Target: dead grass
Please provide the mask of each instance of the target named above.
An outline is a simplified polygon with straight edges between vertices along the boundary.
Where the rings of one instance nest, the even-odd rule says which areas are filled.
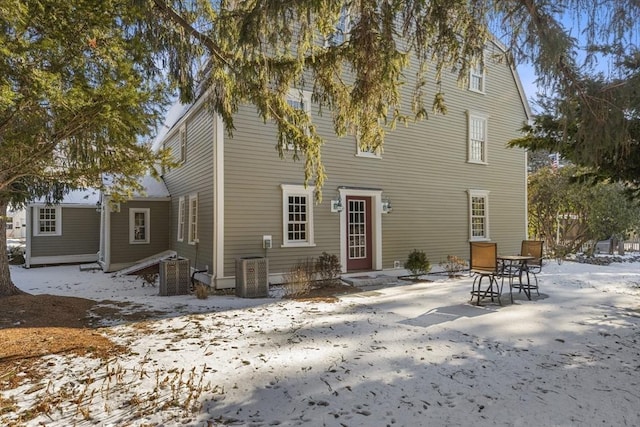
[[[41,357],[53,354],[66,354],[89,355],[100,358],[109,358],[127,350],[122,347],[117,346],[95,327],[98,318],[90,312],[97,305],[95,301],[79,298],[48,295],[35,295],[24,294],[0,298],[0,372],[0,389],[8,389],[16,387],[20,382],[40,375]],[[17,373],[22,373],[18,378]]]

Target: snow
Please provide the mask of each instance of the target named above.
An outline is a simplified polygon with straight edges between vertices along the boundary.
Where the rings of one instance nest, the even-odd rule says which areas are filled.
[[[72,425],[129,426],[158,425],[216,426],[221,425],[258,426],[640,426],[640,349],[639,340],[640,262],[613,263],[608,266],[549,261],[539,276],[541,294],[530,301],[516,292],[513,305],[503,293],[503,306],[486,302],[478,307],[468,303],[471,278],[449,279],[434,275],[431,281],[387,287],[339,297],[338,303],[283,300],[279,289],[273,287],[270,298],[242,299],[228,294],[201,300],[192,295],[160,297],[157,287],[142,286],[143,280],[130,276],[115,276],[97,271],[80,272],[77,265],[32,269],[12,267],[13,281],[25,291],[131,303],[131,310],[164,311],[160,319],[108,325],[98,331],[131,350],[108,362],[74,356],[51,355],[42,362],[51,373],[42,380],[41,390],[33,382],[3,393],[3,397],[15,397],[22,408],[35,405],[46,397],[67,399],[60,409],[30,420],[27,425],[67,426]]]
[[[68,193],[64,195],[63,199],[61,200],[59,204],[64,206],[67,205],[96,205],[99,199],[99,190],[91,188],[83,189],[73,190]],[[30,204],[41,204],[45,203],[45,198],[39,198]]]

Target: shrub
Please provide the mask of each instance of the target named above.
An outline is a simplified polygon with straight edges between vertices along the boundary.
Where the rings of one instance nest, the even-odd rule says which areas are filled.
[[[314,281],[315,271],[315,264],[313,258],[309,258],[299,262],[284,275],[284,283],[283,287],[285,296],[299,296],[309,292],[312,288],[312,282]]]
[[[335,254],[328,254],[327,252],[323,252],[319,257],[315,265],[315,271],[319,274],[323,284],[326,285],[333,284],[337,282],[342,270],[341,264],[338,258]]]
[[[198,300],[199,299],[207,299],[209,294],[208,288],[205,284],[201,283],[197,283],[195,287],[195,294]]]
[[[468,264],[467,264],[466,260],[454,255],[448,255],[445,261],[440,262],[440,267],[444,269],[447,273],[449,277],[454,277],[466,268]]]
[[[25,263],[24,252],[24,248],[22,247],[16,246],[8,249],[9,255],[9,263],[12,265],[20,265]]]
[[[404,268],[408,270],[414,276],[419,276],[427,273],[431,270],[431,266],[425,252],[414,249],[409,255],[407,260],[404,264]]]
[[[144,287],[146,283],[147,284],[155,287],[156,281],[158,278],[159,274],[155,272],[145,271],[147,272],[143,272],[138,275],[143,281],[142,287],[143,286]]]

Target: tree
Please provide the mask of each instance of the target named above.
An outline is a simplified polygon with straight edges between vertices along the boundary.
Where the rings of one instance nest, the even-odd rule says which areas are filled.
[[[566,166],[558,169],[544,168],[529,176],[528,194],[530,234],[544,240],[547,248],[551,253],[558,254],[577,251],[587,242],[615,236],[623,236],[630,230],[637,230],[640,225],[640,210],[637,202],[628,198],[625,192],[625,187],[620,183],[585,181],[583,172],[577,166]]]
[[[363,148],[375,149],[383,145],[385,129],[447,111],[441,81],[453,73],[462,85],[466,82],[471,67],[483,65],[485,61],[532,61],[542,83],[554,93],[579,106],[585,118],[580,133],[585,136],[584,152],[598,159],[603,141],[588,136],[605,133],[616,125],[602,119],[608,103],[607,96],[594,96],[584,85],[576,51],[585,51],[586,67],[596,58],[622,58],[638,35],[640,12],[636,0],[513,0],[430,1],[420,0],[273,0],[269,1],[147,0],[150,6],[148,26],[151,42],[164,52],[169,74],[185,102],[205,92],[213,110],[221,115],[229,132],[233,131],[233,116],[242,102],[254,104],[261,119],[274,121],[278,130],[276,148],[281,156],[290,143],[305,161],[305,184],[312,179],[319,190],[326,176],[321,159],[322,140],[308,115],[296,110],[284,101],[289,88],[309,89],[320,111],[331,114],[336,135],[357,134]],[[506,44],[504,51],[495,51],[486,59],[482,54],[493,34]],[[572,17],[583,27],[579,42],[563,24],[565,17]],[[623,149],[630,141],[611,131],[611,146]],[[400,87],[408,87],[409,97],[402,100]]]
[[[136,28],[145,10],[126,0],[83,1],[31,0],[6,0],[0,6],[0,159],[0,235],[5,236],[7,205],[18,206],[41,195],[53,203],[72,188],[102,187],[101,175],[108,172],[114,179],[116,189],[136,188],[136,178],[149,170],[158,161],[166,161],[165,152],[153,153],[148,144],[140,143],[138,137],[149,134],[155,126],[165,99],[166,89],[154,77],[154,51],[145,44]],[[3,237],[0,241],[0,297],[20,292],[11,281],[8,263],[6,241]]]
[[[592,178],[602,181],[614,180],[626,183],[630,190],[636,193],[640,192],[640,50],[635,50],[624,57],[618,64],[619,77],[611,79],[600,76],[582,77],[580,85],[584,97],[606,100],[602,105],[586,105],[578,103],[574,97],[542,98],[540,104],[545,112],[537,117],[534,123],[524,128],[526,134],[521,138],[510,142],[510,145],[526,148],[533,152],[548,150],[561,153],[562,157],[576,164],[587,168],[583,173]]]

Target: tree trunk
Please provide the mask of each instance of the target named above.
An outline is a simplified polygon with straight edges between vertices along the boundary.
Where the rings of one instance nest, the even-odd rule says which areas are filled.
[[[6,233],[7,204],[1,201],[0,202],[0,297],[14,295],[24,293],[15,286],[12,282],[10,272],[7,246]]]

